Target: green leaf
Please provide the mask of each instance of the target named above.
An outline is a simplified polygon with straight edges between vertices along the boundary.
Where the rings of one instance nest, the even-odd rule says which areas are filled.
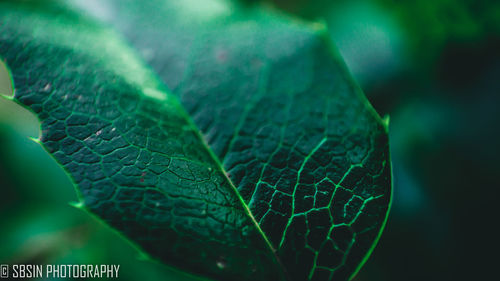
[[[65,169],[78,187],[83,206],[138,244],[149,254],[178,267],[216,277],[223,274],[226,279],[233,279],[243,273],[246,280],[280,280],[281,273],[272,252],[235,191],[201,140],[198,133],[174,97],[166,93],[158,80],[114,34],[58,6],[21,6],[2,3],[1,12],[0,51],[11,71],[15,86],[15,100],[29,107],[40,118],[42,134],[40,140],[44,146]]]
[[[77,186],[84,207],[118,230],[153,257],[185,270],[222,280],[347,280],[359,269],[375,245],[386,221],[391,195],[390,166],[386,126],[367,101],[330,44],[324,28],[306,24],[264,8],[239,5],[220,0],[180,1],[109,1],[79,1],[77,6],[106,21],[122,33],[169,87],[170,92],[113,31],[101,27],[66,5],[38,5],[0,4],[0,54],[12,71],[15,88],[15,99],[35,112],[41,121],[43,145],[66,170]]]

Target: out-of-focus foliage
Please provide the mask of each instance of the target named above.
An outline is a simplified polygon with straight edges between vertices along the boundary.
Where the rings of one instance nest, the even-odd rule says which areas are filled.
[[[498,106],[500,102],[500,57],[500,1],[452,1],[448,0],[404,1],[266,0],[309,19],[321,19],[327,23],[333,38],[351,69],[374,106],[382,114],[390,114],[390,135],[394,174],[394,195],[393,206],[386,230],[372,256],[355,280],[361,281],[424,280],[491,280],[495,279],[498,248],[497,214],[500,160],[498,145],[500,141]],[[23,116],[16,115],[2,102],[0,106],[0,177],[1,181],[0,214],[9,219],[0,226],[1,238],[10,249],[0,249],[0,262],[20,255],[29,238],[50,228],[70,236],[77,225],[91,225],[85,236],[78,235],[72,240],[89,239],[84,245],[71,242],[72,248],[66,259],[76,255],[81,259],[123,264],[123,275],[132,280],[139,275],[148,280],[166,273],[167,268],[135,261],[133,249],[118,239],[108,230],[68,207],[63,210],[66,216],[38,218],[51,211],[55,202],[66,202],[74,196],[68,181],[44,152],[25,137],[28,133],[21,128],[28,127],[33,136],[38,128],[26,124]],[[95,239],[117,244],[116,248],[104,251]],[[33,181],[43,181],[48,191],[41,195]],[[30,161],[24,161],[26,154],[37,155]],[[180,280],[176,274],[171,280]],[[145,274],[154,275],[147,279]]]

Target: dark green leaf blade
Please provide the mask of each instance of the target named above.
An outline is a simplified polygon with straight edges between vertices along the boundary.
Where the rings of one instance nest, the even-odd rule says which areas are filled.
[[[155,75],[145,67],[132,51],[126,47],[116,34],[52,2],[22,4],[14,2],[0,2],[0,55],[10,68],[15,86],[14,100],[28,107],[40,119],[42,135],[39,140],[50,154],[62,165],[77,187],[84,208],[121,232],[153,257],[188,271],[223,280],[281,280],[283,272],[270,248],[234,188],[227,179],[175,97],[167,93]]]
[[[294,280],[347,280],[359,269],[375,245],[387,219],[391,193],[391,176],[386,125],[372,108],[346,69],[342,60],[331,46],[324,30],[316,28],[259,7],[248,7],[224,0],[176,1],[152,1],[144,2],[107,0],[104,6],[108,12],[103,19],[121,30],[179,98],[200,129],[210,147],[221,160],[230,177]]]

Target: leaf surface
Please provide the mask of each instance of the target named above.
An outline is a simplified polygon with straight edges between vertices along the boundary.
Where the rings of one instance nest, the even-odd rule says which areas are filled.
[[[10,68],[15,86],[15,100],[29,107],[38,117],[41,123],[41,142],[46,149],[65,169],[77,187],[83,206],[144,249],[149,255],[188,271],[228,280],[239,278],[247,280],[281,280],[282,273],[271,250],[233,187],[227,179],[175,97],[168,94],[153,73],[144,67],[133,51],[126,47],[114,32],[104,29],[58,5],[25,5],[0,3],[0,54]]]
[[[211,0],[189,1],[107,1],[72,2],[117,28],[171,89],[171,95],[115,34],[75,15],[64,16],[45,7],[40,11],[5,12],[1,17],[11,20],[4,25],[0,52],[13,72],[17,100],[31,107],[42,121],[42,142],[71,175],[81,192],[85,207],[133,240],[154,257],[188,270],[221,279],[276,280],[347,280],[357,271],[375,245],[386,219],[390,201],[390,166],[386,128],[350,76],[341,59],[331,45],[324,30],[259,7],[240,6],[231,2]],[[21,17],[31,19],[20,25],[14,22]],[[18,51],[24,45],[30,46],[23,56]],[[16,37],[12,33],[25,34],[25,42]],[[188,111],[189,118],[176,100]]]

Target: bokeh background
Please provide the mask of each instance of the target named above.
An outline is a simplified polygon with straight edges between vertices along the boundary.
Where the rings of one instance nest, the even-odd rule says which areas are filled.
[[[355,281],[430,280],[496,280],[499,248],[500,164],[500,1],[479,0],[474,1],[430,0],[399,1],[387,0],[261,0],[305,19],[327,23],[332,38],[353,74],[380,115],[390,115],[390,140],[394,179],[394,195],[392,209],[387,226],[378,245],[365,266],[356,277]],[[123,280],[198,280],[165,266],[141,259],[137,251],[110,229],[68,203],[76,200],[74,189],[66,175],[49,155],[27,136],[38,137],[38,124],[32,115],[12,102],[0,99],[0,263],[90,263],[121,264],[120,274]],[[0,92],[7,93],[11,87],[7,75],[0,70]]]

